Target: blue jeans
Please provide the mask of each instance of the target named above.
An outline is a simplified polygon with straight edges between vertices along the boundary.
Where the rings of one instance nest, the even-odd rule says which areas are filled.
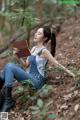
[[[0,77],[4,80],[5,80],[4,86],[12,87],[14,79],[14,78],[20,82],[22,82],[24,80],[30,80],[32,85],[33,85],[34,88],[39,89],[41,88],[43,84],[43,80],[41,79],[42,80],[37,79],[39,76],[35,78],[34,76],[28,73],[21,68],[15,64],[11,63],[10,63],[6,64],[6,65],[3,71],[1,76]]]
[[[3,85],[8,86],[12,87],[14,79],[14,78],[18,80],[20,82],[24,80],[27,80],[31,78],[30,75],[21,68],[16,65],[12,63],[8,63],[8,65],[7,63],[3,71],[2,72],[1,76],[0,76],[2,80],[6,81],[4,82],[6,83]]]

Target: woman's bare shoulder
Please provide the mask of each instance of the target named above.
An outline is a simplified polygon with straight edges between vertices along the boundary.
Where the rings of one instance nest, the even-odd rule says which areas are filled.
[[[42,56],[45,56],[43,57],[48,58],[48,56],[52,55],[51,54],[49,50],[45,47],[42,51]]]

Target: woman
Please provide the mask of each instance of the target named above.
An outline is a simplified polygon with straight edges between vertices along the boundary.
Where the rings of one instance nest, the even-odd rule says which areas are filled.
[[[44,28],[39,28],[35,34],[34,39],[35,44],[36,42],[36,46],[33,47],[31,51],[31,54],[27,59],[25,63],[22,59],[20,59],[22,62],[24,66],[29,67],[29,70],[25,71],[19,67],[14,64],[10,63],[7,64],[4,69],[3,73],[2,73],[0,81],[2,82],[2,81],[4,82],[4,86],[1,91],[1,95],[3,95],[4,100],[2,100],[2,102],[0,106],[1,110],[1,112],[6,112],[10,110],[14,105],[14,100],[13,102],[11,94],[13,82],[14,78],[18,80],[20,82],[24,81],[22,80],[26,80],[29,79],[30,80],[32,85],[35,89],[39,89],[44,85],[46,76],[45,71],[45,67],[48,62],[52,64],[50,65],[55,65],[56,67],[60,67],[64,69],[64,71],[65,71],[71,75],[71,76],[75,77],[76,76],[72,73],[70,71],[60,64],[58,62],[54,57],[55,54],[56,42],[55,34],[51,32],[50,28],[46,27],[42,27]],[[46,45],[49,40],[51,40],[51,54],[46,47]]]

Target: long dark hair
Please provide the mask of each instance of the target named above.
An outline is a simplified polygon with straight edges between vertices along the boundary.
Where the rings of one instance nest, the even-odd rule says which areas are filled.
[[[51,30],[48,26],[44,26],[43,29],[44,37],[48,39],[43,43],[47,43],[50,39],[51,41],[51,53],[53,57],[55,56],[56,48],[56,38],[55,33],[51,31]]]

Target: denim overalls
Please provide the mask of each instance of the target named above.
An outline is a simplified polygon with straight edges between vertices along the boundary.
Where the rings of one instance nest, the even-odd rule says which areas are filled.
[[[34,87],[38,89],[39,89],[44,85],[45,79],[39,72],[37,68],[36,60],[36,56],[32,55],[28,57],[30,58],[28,59],[30,63],[30,69],[29,67],[30,70],[28,74],[31,76],[31,80]]]

